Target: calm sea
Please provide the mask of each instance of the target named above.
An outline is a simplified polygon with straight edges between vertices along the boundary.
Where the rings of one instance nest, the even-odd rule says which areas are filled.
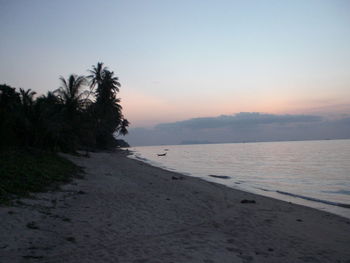
[[[136,147],[130,149],[135,153],[131,157],[165,169],[204,179],[210,181],[226,185],[230,187],[247,191],[324,210],[350,218],[350,140],[328,140],[326,141],[262,142],[258,143],[209,144],[195,145],[160,146]],[[223,176],[226,178],[216,178],[212,176]],[[157,156],[165,152],[167,156]]]

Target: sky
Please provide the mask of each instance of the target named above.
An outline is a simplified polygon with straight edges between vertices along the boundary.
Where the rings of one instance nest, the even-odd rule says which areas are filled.
[[[232,115],[242,112],[258,112],[268,114],[307,114],[337,118],[350,115],[350,1],[346,0],[253,0],[249,1],[163,0],[90,1],[0,0],[0,82],[13,86],[36,90],[39,95],[58,88],[60,75],[67,77],[70,73],[87,74],[87,69],[101,60],[116,73],[122,85],[120,95],[125,116],[130,121],[133,128],[152,128],[162,123],[176,122],[202,117],[216,117],[222,115]]]

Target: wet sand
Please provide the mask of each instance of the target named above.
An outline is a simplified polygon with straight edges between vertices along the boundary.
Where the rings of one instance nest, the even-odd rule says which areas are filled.
[[[76,179],[72,183],[62,186],[62,190],[52,192],[36,194],[34,199],[23,199],[13,207],[0,207],[0,262],[159,262],[221,262],[350,262],[350,220],[318,210],[248,193],[198,179],[163,170],[128,158],[121,152],[114,153],[92,153],[90,158],[71,156],[67,158],[86,169],[85,179]]]

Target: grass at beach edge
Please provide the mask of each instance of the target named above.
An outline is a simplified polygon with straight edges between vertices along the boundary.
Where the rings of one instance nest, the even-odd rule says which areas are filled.
[[[15,150],[0,151],[0,204],[11,204],[12,199],[20,197],[27,197],[33,192],[43,192],[52,189],[58,188],[59,184],[66,183],[70,181],[74,177],[81,173],[82,169],[71,162],[55,153],[37,150],[35,149],[13,149]]]

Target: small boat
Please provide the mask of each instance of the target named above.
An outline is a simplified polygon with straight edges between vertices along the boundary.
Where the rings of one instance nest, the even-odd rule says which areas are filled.
[[[230,179],[230,176],[220,175],[209,175],[210,177],[224,179]]]
[[[159,156],[166,156],[167,153],[162,153],[164,154],[156,154]]]

